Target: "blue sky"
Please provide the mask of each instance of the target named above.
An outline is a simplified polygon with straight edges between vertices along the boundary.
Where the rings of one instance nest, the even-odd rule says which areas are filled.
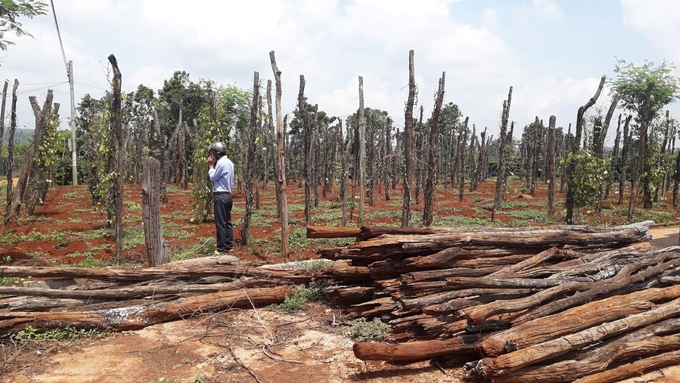
[[[428,0],[410,1],[388,0],[248,0],[54,0],[67,58],[74,61],[77,102],[86,92],[98,98],[107,87],[107,55],[116,54],[122,74],[124,91],[133,91],[141,83],[158,91],[175,70],[186,70],[194,81],[207,77],[222,85],[232,84],[251,89],[254,70],[265,81],[273,78],[268,53],[274,49],[283,75],[283,112],[290,113],[295,107],[300,74],[305,74],[307,99],[332,115],[346,117],[358,108],[358,76],[363,76],[366,106],[389,111],[399,129],[403,126],[408,77],[408,50],[414,49],[419,105],[424,105],[426,118],[431,112],[438,79],[446,71],[446,102],[456,103],[479,131],[485,127],[496,137],[503,102],[510,86],[514,86],[511,119],[520,128],[532,122],[536,116],[547,122],[550,115],[556,115],[558,127],[574,123],[577,110],[594,94],[601,75],[613,76],[615,56],[640,65],[646,61],[680,63],[680,0]],[[32,127],[34,121],[27,96],[43,99],[51,83],[56,102],[61,102],[63,126],[67,124],[69,97],[66,74],[51,14],[24,21],[24,26],[36,39],[10,37],[16,41],[0,61],[2,77],[10,80],[19,79],[19,127]],[[605,113],[610,101],[607,90],[590,113]],[[668,107],[677,119],[678,104]]]

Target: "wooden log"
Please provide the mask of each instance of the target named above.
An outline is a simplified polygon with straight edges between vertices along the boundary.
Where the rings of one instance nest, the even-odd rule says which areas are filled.
[[[173,278],[192,279],[211,276],[226,276],[234,278],[250,277],[263,279],[267,278],[273,281],[295,283],[307,283],[311,281],[311,275],[303,271],[273,270],[255,268],[250,265],[235,264],[237,265],[226,265],[206,267],[199,267],[183,269],[165,268],[119,269],[91,268],[68,268],[24,266],[0,266],[0,275],[6,277],[12,276],[19,277],[52,278],[57,277],[80,278],[94,279],[112,281],[140,281],[172,277]]]
[[[456,299],[439,304],[432,305],[424,307],[422,311],[431,315],[441,315],[455,312],[459,312],[460,316],[467,318],[469,324],[479,324],[483,321],[471,321],[467,311],[477,307],[485,307],[497,304],[501,306],[506,302],[511,302],[514,300],[521,300],[526,297],[527,293],[515,292],[509,293],[494,294],[495,293]],[[502,310],[502,309],[485,316],[484,320],[494,315],[509,312],[521,311],[519,310]]]
[[[384,234],[399,235],[428,234],[432,234],[446,230],[443,228],[438,228],[428,227],[424,228],[406,227],[377,226],[376,226],[365,226],[360,228],[360,237],[364,240],[366,240],[377,237]]]
[[[306,238],[337,238],[360,237],[361,229],[357,227],[333,227],[311,226],[306,226]]]
[[[513,300],[500,300],[486,304],[462,309],[462,313],[468,320],[469,324],[479,324],[489,317],[497,314],[522,311],[540,305],[546,302],[573,292],[583,291],[604,285],[611,285],[608,291],[615,289],[624,284],[630,284],[630,275],[635,271],[647,265],[644,261],[636,265],[629,265],[623,268],[618,275],[610,280],[594,282],[574,282],[557,286],[541,291],[529,296]]]
[[[554,257],[565,254],[564,252],[560,252],[557,247],[552,247],[535,255],[516,264],[505,267],[491,274],[492,277],[499,277],[513,275],[522,270],[535,266],[540,263],[548,260]]]
[[[361,237],[368,239],[387,234],[390,235],[421,235],[447,233],[474,232],[486,232],[501,233],[516,232],[518,228],[490,227],[431,227],[421,228],[403,227],[381,226],[366,226],[361,228]],[[654,225],[654,221],[645,221],[628,225],[609,227],[600,227],[584,225],[556,225],[549,227],[554,230],[562,230],[583,233],[594,233],[613,232],[633,228],[639,230],[641,235],[645,234],[649,228]],[[545,227],[529,227],[520,229],[523,231],[540,231],[545,230]]]
[[[58,308],[60,309],[77,307],[89,304],[98,303],[103,301],[98,299],[94,300],[86,299],[65,299],[43,298],[42,297],[36,298],[17,297],[8,303],[8,311],[45,311]]]
[[[333,279],[341,281],[363,280],[367,281],[371,279],[371,272],[369,268],[365,266],[351,266],[348,261],[342,262],[339,261],[334,263],[317,273],[315,277],[321,279]]]
[[[276,286],[276,284],[266,280],[251,280],[253,279],[227,283],[203,284],[175,284],[167,286],[137,286],[126,288],[111,288],[103,290],[72,290],[50,289],[15,287],[6,287],[0,286],[0,294],[5,294],[19,296],[36,296],[66,299],[124,299],[137,298],[157,295],[180,294],[199,294],[212,293],[221,291],[238,290],[248,287],[257,287],[264,288]]]
[[[495,289],[478,288],[474,289],[466,289],[454,290],[411,299],[400,299],[405,308],[421,308],[432,305],[447,302],[457,298],[474,297],[486,294],[524,293],[529,293],[530,289]]]
[[[539,307],[515,319],[514,324],[516,325],[526,323],[535,319],[545,317],[549,315],[590,301],[598,297],[634,284],[642,282],[654,276],[662,273],[666,270],[674,265],[675,261],[670,261],[664,262],[667,256],[673,258],[672,254],[666,254],[662,252],[656,258],[652,259],[649,263],[656,261],[658,265],[649,268],[631,276],[625,277],[623,273],[620,279],[614,278],[608,283],[602,283],[580,293],[561,299],[553,301],[545,305]]]
[[[513,351],[549,341],[563,335],[580,331],[605,322],[610,322],[631,315],[645,311],[654,306],[655,303],[680,297],[680,285],[667,288],[650,289],[625,295],[615,296],[574,307],[563,312],[540,318],[515,326],[509,330],[492,335],[478,344],[477,349],[483,356],[496,356],[506,351]],[[554,326],[558,322],[559,326]]]
[[[375,287],[353,286],[348,287],[340,286],[326,288],[326,292],[335,304],[346,305],[369,301],[374,298]]]
[[[19,331],[30,325],[37,329],[46,329],[63,327],[68,325],[79,328],[95,329],[113,331],[137,330],[152,325],[210,312],[221,311],[233,308],[242,308],[283,302],[286,295],[290,293],[289,287],[285,286],[270,288],[264,288],[246,289],[198,295],[170,302],[150,303],[146,305],[116,309],[87,312],[62,312],[30,313],[20,312],[4,315],[0,323],[0,333],[5,334],[10,331]]]
[[[478,277],[488,275],[500,269],[500,266],[494,266],[490,267],[477,268],[461,267],[413,272],[403,273],[402,276],[402,280],[407,284],[419,282],[432,281],[432,280],[439,281],[443,280],[449,277]]]
[[[518,230],[501,233],[483,232],[440,233],[436,234],[403,236],[395,235],[382,235],[371,240],[353,243],[349,247],[359,253],[369,254],[376,252],[378,248],[389,248],[392,256],[402,254],[429,255],[456,246],[485,246],[496,247],[545,249],[555,246],[561,246],[570,245],[577,248],[601,247],[614,245],[618,246],[648,240],[649,236],[642,234],[647,232],[647,227],[634,225],[617,231],[584,233],[571,230],[540,229],[536,230]]]
[[[628,378],[641,375],[644,373],[668,366],[678,365],[678,360],[680,360],[680,350],[673,351],[650,357],[606,371],[575,380],[573,383],[605,383],[616,382]]]
[[[362,360],[381,360],[395,362],[415,362],[427,360],[437,356],[468,353],[474,350],[474,344],[481,338],[477,335],[467,335],[455,338],[440,340],[438,339],[394,344],[390,343],[356,342],[353,347],[355,357]]]
[[[520,383],[539,382],[543,383],[571,381],[581,377],[604,371],[614,362],[632,357],[644,357],[667,351],[672,351],[680,349],[680,319],[674,318],[659,323],[650,325],[634,332],[605,343],[584,353],[578,354],[576,359],[555,362],[548,365],[520,369],[509,374],[493,378],[494,383]],[[663,334],[673,334],[667,337]]]
[[[526,253],[528,250],[490,247],[475,248],[471,246],[469,247],[453,246],[442,250],[430,255],[406,258],[403,262],[407,265],[419,268],[440,268],[450,266],[453,261],[457,259],[467,259],[472,258],[476,259],[480,257],[495,257],[507,255]]]
[[[360,317],[371,319],[378,316],[389,313],[399,308],[399,304],[390,297],[384,297],[358,304],[352,305],[349,309],[348,317],[351,319],[353,318]]]
[[[480,278],[460,277],[446,278],[446,285],[462,289],[465,288],[546,288],[560,285],[571,282],[570,280],[560,279],[534,279],[512,278],[502,278],[484,277]]]
[[[495,376],[512,372],[520,368],[529,366],[567,353],[580,348],[600,341],[680,314],[680,299],[676,299],[668,303],[663,304],[645,312],[631,315],[574,333],[493,358],[484,358],[477,365],[476,369],[481,376]]]

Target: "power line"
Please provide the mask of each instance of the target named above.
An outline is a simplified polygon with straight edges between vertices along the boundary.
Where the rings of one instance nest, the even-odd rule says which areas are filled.
[[[50,0],[51,5],[53,13],[55,24],[57,32],[60,45],[65,67],[68,72],[68,65],[63,45],[59,27],[57,19],[56,11],[54,5],[53,0]]]

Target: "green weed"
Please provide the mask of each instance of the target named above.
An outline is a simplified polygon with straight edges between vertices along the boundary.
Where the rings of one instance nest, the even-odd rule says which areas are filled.
[[[15,340],[66,340],[92,338],[101,338],[106,335],[106,333],[95,329],[78,329],[70,325],[63,328],[58,328],[45,331],[42,332],[31,326],[17,332],[11,332],[6,335],[7,338]]]
[[[360,318],[353,321],[348,331],[348,334],[350,338],[360,341],[378,341],[390,338],[390,326],[384,323],[377,318],[374,318],[372,322],[367,322],[365,318]]]
[[[304,308],[307,303],[318,301],[324,301],[327,297],[325,291],[325,285],[312,282],[307,286],[298,287],[292,295],[288,295],[284,298],[284,302],[279,305],[274,305],[274,308],[278,308],[290,313],[291,312],[298,311]]]

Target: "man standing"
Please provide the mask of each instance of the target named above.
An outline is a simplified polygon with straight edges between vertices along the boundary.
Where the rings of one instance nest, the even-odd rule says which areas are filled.
[[[209,155],[208,159],[209,169],[208,175],[213,184],[212,190],[214,202],[214,214],[216,230],[217,246],[216,254],[221,254],[233,251],[234,244],[233,239],[233,226],[231,220],[231,213],[233,202],[231,193],[234,182],[234,167],[233,163],[226,155],[226,145],[222,142],[213,142],[209,147]]]

